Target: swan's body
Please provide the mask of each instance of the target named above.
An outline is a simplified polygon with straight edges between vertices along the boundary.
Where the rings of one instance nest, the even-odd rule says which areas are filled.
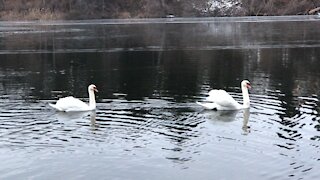
[[[250,83],[248,80],[244,80],[241,82],[241,86],[243,98],[243,104],[240,104],[236,101],[235,101],[233,97],[224,90],[210,90],[209,95],[206,99],[207,103],[196,102],[200,105],[207,109],[224,110],[234,110],[245,109],[250,107],[250,101],[249,97],[248,88],[251,88]]]
[[[94,95],[95,90],[97,92],[96,86],[95,85],[91,85],[88,87],[89,99],[89,104],[87,104],[80,100],[71,96],[67,97],[61,98],[55,103],[57,104],[49,104],[50,106],[59,111],[71,112],[72,111],[88,111],[95,110],[96,108],[95,93]]]

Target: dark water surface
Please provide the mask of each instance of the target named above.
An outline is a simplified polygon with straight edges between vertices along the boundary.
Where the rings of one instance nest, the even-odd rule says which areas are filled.
[[[125,20],[65,21],[45,22],[0,22],[0,179],[183,179],[318,179],[320,164],[320,110],[319,106],[320,84],[320,19],[315,16],[298,16],[296,17],[268,17]],[[195,102],[206,97],[209,90],[213,88],[222,88],[228,90],[240,103],[242,100],[239,86],[242,79],[249,79],[253,87],[250,92],[251,104],[250,111],[223,112],[207,111],[198,106]],[[97,108],[96,112],[74,113],[58,113],[49,107],[47,103],[54,102],[60,97],[71,95],[87,100],[87,85],[95,83],[99,90],[97,97]]]

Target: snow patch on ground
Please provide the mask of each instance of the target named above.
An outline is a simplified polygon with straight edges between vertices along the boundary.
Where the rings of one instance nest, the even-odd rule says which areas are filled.
[[[223,15],[227,14],[227,12],[233,11],[241,8],[241,2],[238,0],[209,0],[207,8],[202,10],[203,13],[207,13],[214,12],[218,13],[219,15]]]
[[[233,1],[235,0],[228,0],[220,1],[212,0],[208,2],[209,6],[210,6],[209,10],[214,11],[212,10],[219,9],[223,9],[230,8],[240,3]]]

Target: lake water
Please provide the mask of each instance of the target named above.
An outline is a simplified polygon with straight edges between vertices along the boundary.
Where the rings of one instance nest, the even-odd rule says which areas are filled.
[[[290,17],[195,18],[152,19],[142,20],[121,20],[0,22],[0,179],[136,179],[142,180],[187,179],[317,179],[319,175],[320,161],[320,105],[319,101],[320,89],[320,19],[315,16],[294,16]],[[228,112],[207,111],[194,102],[204,99],[210,89],[217,88],[225,89],[233,95],[237,101],[242,102],[240,83],[242,79],[249,79],[253,88],[250,90],[251,110]],[[93,112],[75,113],[58,113],[49,107],[47,103],[53,103],[60,97],[71,95],[88,101],[87,86],[92,83],[97,86],[97,110]]]

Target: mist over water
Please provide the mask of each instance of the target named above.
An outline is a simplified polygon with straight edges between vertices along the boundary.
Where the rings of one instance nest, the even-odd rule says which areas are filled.
[[[294,17],[195,18],[190,19],[112,20],[32,22],[0,22],[0,178],[5,179],[20,179],[26,177],[32,179],[101,179],[105,177],[112,179],[298,179],[316,179],[319,166],[319,136],[320,118],[319,113],[320,75],[320,58],[319,20],[315,15]],[[195,102],[204,99],[210,89],[226,89],[237,101],[242,102],[240,83],[242,79],[249,79],[253,87],[250,91],[251,108],[247,111],[224,112],[208,111],[201,108]],[[72,95],[88,102],[87,86],[92,83],[98,87],[96,112],[78,113],[58,113],[49,107],[47,103],[53,103],[61,97]]]

